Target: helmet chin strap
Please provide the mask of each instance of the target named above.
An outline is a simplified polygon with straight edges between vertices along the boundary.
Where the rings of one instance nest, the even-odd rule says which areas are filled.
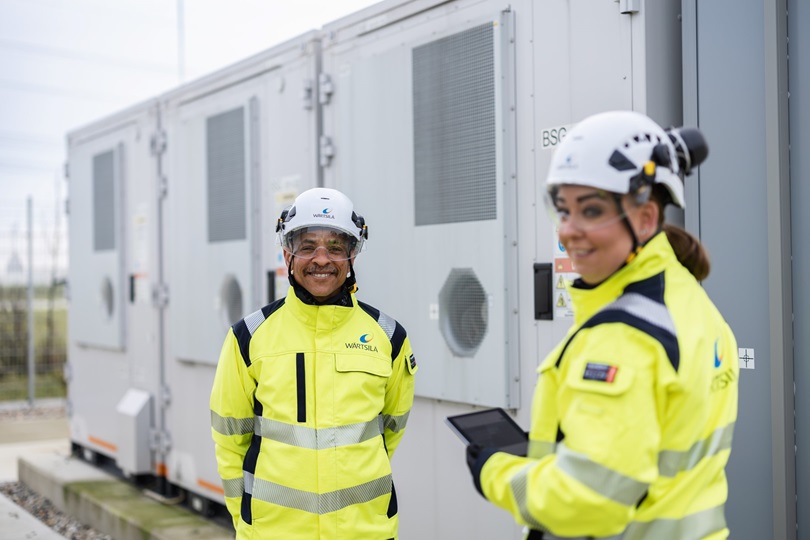
[[[613,192],[613,198],[617,207],[617,210],[623,215],[622,220],[630,234],[632,241],[632,248],[630,252],[626,257],[625,264],[629,264],[640,252],[644,246],[639,241],[631,223],[628,218],[627,214],[623,210],[621,203],[621,195]]]

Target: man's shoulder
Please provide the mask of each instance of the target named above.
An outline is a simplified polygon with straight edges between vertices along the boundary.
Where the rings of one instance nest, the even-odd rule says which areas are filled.
[[[280,298],[247,315],[232,326],[234,333],[237,334],[241,331],[247,330],[250,335],[253,335],[260,325],[270,318],[275,313],[285,305],[285,298]]]
[[[405,334],[405,330],[399,322],[388,314],[369,304],[358,300],[357,302],[359,309],[369,317],[375,320],[386,333],[391,340],[394,335],[400,333]]]

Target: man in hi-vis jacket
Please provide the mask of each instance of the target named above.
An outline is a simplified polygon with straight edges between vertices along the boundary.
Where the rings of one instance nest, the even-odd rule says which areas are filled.
[[[403,435],[412,404],[417,367],[405,329],[390,316],[356,299],[356,279],[352,265],[368,236],[364,219],[353,211],[353,203],[340,191],[316,187],[299,195],[292,206],[280,214],[277,229],[292,284],[286,296],[245,317],[229,330],[220,355],[210,401],[213,440],[227,507],[233,518],[237,538],[332,539],[396,539],[398,526],[397,503],[390,460]]]

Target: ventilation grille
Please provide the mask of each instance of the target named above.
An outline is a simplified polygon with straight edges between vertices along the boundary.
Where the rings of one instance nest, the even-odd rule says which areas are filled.
[[[413,50],[414,155],[415,165],[415,225],[425,225],[496,219],[496,147],[493,25],[488,23],[418,47]]]
[[[206,127],[207,157],[208,232],[209,243],[246,239],[246,167],[244,113],[241,107],[208,118]]]
[[[93,245],[95,251],[107,251],[116,249],[115,222],[115,154],[112,150],[93,156]]]
[[[472,269],[467,268],[461,269],[453,268],[448,276],[439,294],[440,310],[440,329],[447,345],[456,356],[467,357],[473,357],[483,341],[487,331],[489,320],[488,297],[483,287]]]

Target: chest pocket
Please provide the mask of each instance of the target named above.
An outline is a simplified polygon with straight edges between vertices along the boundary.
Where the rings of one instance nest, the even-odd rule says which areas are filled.
[[[362,355],[336,355],[336,370],[340,373],[353,373],[373,375],[386,378],[391,376],[392,372],[392,364],[391,360],[387,358]]]
[[[384,405],[387,382],[393,371],[390,359],[383,357],[377,357],[370,355],[356,355],[336,355],[335,363],[337,383],[334,390],[339,401],[345,418],[352,418],[356,420],[365,420],[380,413]]]

